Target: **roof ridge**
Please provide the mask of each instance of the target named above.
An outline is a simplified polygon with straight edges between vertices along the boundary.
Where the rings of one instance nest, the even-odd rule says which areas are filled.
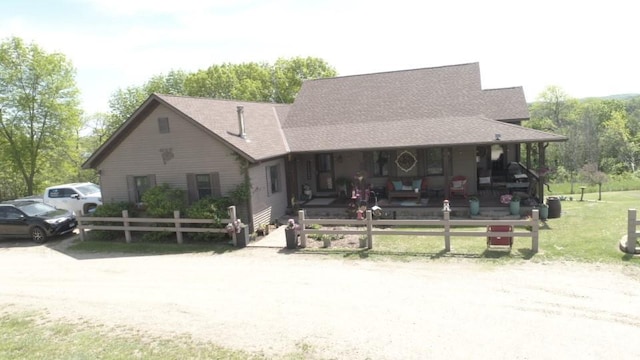
[[[281,105],[285,106],[290,104],[273,102],[257,101],[244,100],[230,99],[223,99],[210,97],[194,96],[185,95],[165,94],[155,92],[152,94],[162,98],[170,97],[174,98],[178,98],[198,100],[204,100],[224,102],[230,102],[239,103],[237,102],[247,103],[276,106]]]
[[[386,71],[356,74],[339,76],[324,78],[309,79],[304,81],[314,81],[333,80],[337,79],[350,78],[364,76],[379,75],[396,73],[416,71],[427,70],[456,67],[473,65],[478,64],[479,66],[479,62],[470,62],[468,63],[464,63],[449,65],[444,65],[429,67],[414,68],[399,70]]]

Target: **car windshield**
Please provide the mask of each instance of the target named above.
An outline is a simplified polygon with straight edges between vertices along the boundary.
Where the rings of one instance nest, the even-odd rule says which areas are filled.
[[[21,210],[29,216],[36,216],[49,213],[56,210],[55,208],[50,206],[43,203],[30,203],[28,204],[16,206]]]
[[[92,184],[87,184],[80,186],[76,187],[76,190],[84,196],[98,192],[100,192],[100,188],[98,185]]]

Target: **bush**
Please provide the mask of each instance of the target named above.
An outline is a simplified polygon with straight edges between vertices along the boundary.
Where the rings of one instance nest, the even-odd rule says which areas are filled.
[[[142,199],[143,203],[145,204],[147,213],[153,217],[158,217],[165,218],[172,217],[175,210],[183,212],[186,207],[186,194],[184,190],[171,188],[168,184],[162,184],[162,185],[154,187],[148,190],[143,194]]]
[[[96,217],[122,217],[122,210],[128,210],[129,216],[133,217],[137,216],[135,207],[131,204],[126,202],[117,202],[115,203],[106,203],[98,206],[91,216]],[[113,241],[122,238],[122,231],[118,230],[93,230],[88,233],[88,237],[92,240],[101,241]],[[100,222],[95,225],[114,226],[118,226],[123,224],[120,222]]]
[[[215,224],[195,224],[191,226],[196,226],[217,228],[222,227],[223,223],[222,220],[227,220],[229,217],[227,208],[233,204],[230,198],[218,198],[206,197],[199,200],[186,209],[186,218],[203,219],[211,219],[215,221]],[[190,239],[201,241],[222,240],[226,240],[226,235],[217,233],[187,233]]]

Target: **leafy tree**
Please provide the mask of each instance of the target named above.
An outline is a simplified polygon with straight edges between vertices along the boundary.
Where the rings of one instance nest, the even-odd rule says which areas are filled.
[[[582,168],[580,172],[581,177],[590,184],[597,184],[599,188],[599,199],[597,200],[602,200],[601,193],[602,184],[607,182],[608,178],[607,174],[598,170],[597,164],[589,163],[590,164],[585,164]]]
[[[311,57],[302,58],[302,56],[290,59],[279,58],[273,66],[274,87],[273,91],[273,101],[280,103],[293,103],[297,94],[301,87],[304,80],[331,77],[337,76],[337,71],[322,59]]]
[[[26,195],[32,195],[38,185],[36,175],[43,173],[43,169],[51,164],[47,163],[58,158],[59,154],[67,149],[73,138],[73,129],[78,128],[80,116],[78,93],[74,77],[74,69],[64,55],[57,53],[47,53],[35,44],[25,44],[22,39],[13,36],[0,44],[0,144],[6,156],[5,160],[15,172],[23,179]]]
[[[187,74],[181,71],[173,71],[166,75],[158,75],[153,77],[142,86],[131,86],[124,89],[120,89],[113,93],[109,101],[110,111],[109,123],[104,128],[108,135],[112,133],[153,93],[180,95],[264,102],[289,103],[293,102],[304,80],[318,78],[336,76],[337,72],[322,59],[311,57],[302,58],[297,57],[290,59],[279,58],[274,65],[254,62],[235,64],[226,63],[221,65],[213,65],[206,69]]]

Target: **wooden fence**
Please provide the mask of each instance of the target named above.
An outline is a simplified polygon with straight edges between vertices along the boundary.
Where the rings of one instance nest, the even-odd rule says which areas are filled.
[[[393,220],[387,219],[373,220],[371,210],[367,210],[365,220],[345,219],[316,219],[306,218],[303,210],[299,211],[300,239],[300,247],[306,247],[307,234],[353,234],[366,236],[366,248],[373,249],[373,235],[387,235],[440,236],[444,238],[444,248],[448,253],[451,249],[451,236],[458,236],[483,237],[483,238],[499,236],[504,237],[531,237],[533,253],[537,253],[539,249],[539,213],[538,209],[532,209],[532,218],[524,220],[482,220],[460,219],[450,219],[450,212],[443,212],[443,219],[433,220]],[[485,227],[491,225],[509,225],[513,227],[514,231],[508,232],[473,231],[455,229],[461,227]],[[339,225],[365,227],[365,230],[332,230],[305,228],[313,224],[324,225]],[[426,228],[422,230],[377,230],[376,226],[386,226],[429,227],[441,227],[441,229]],[[516,231],[516,226],[528,227],[532,230]]]
[[[81,241],[85,240],[85,230],[119,230],[124,231],[126,243],[131,243],[131,231],[171,232],[175,232],[177,237],[177,244],[183,244],[183,233],[196,232],[219,233],[227,233],[227,228],[193,227],[185,227],[184,224],[233,224],[238,225],[235,205],[228,208],[229,219],[223,219],[218,222],[211,219],[190,219],[180,218],[180,211],[174,211],[174,218],[137,218],[129,217],[127,209],[122,211],[122,217],[103,217],[83,216],[77,217]],[[233,232],[230,232],[232,236],[234,246],[239,246],[239,240],[246,242],[248,239],[247,226],[234,226]],[[147,224],[156,224],[161,223],[174,225],[165,227],[133,225],[138,223]],[[121,223],[123,225],[98,225],[94,223],[112,222]]]
[[[627,235],[626,252],[632,254],[636,253],[637,242],[638,236],[637,227],[640,223],[637,219],[637,213],[636,209],[628,209],[628,226]]]

